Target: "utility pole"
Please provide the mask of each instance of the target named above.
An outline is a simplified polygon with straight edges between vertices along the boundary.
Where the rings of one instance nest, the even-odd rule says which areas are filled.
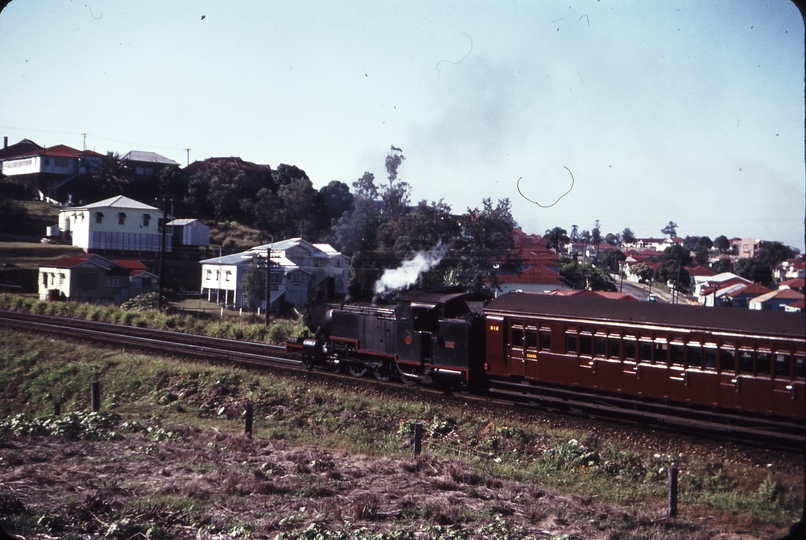
[[[267,246],[266,257],[266,279],[265,300],[266,304],[265,317],[265,326],[268,328],[270,324],[270,312],[271,290],[270,280],[271,276],[271,256],[272,250],[271,246],[274,242],[272,237],[272,243]]]
[[[166,242],[167,220],[167,200],[164,196],[162,199],[163,203],[163,211],[161,237],[161,245],[159,263],[159,277],[158,300],[158,310],[162,312],[163,306],[164,271]]]
[[[183,150],[185,150],[187,154],[187,165],[189,165],[189,152],[192,150],[189,148],[187,148]]]
[[[83,151],[86,151],[86,139],[87,133],[82,133],[83,139]]]

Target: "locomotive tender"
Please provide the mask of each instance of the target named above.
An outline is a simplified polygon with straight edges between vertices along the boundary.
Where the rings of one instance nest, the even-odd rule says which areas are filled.
[[[409,291],[398,294],[395,304],[348,303],[317,306],[309,312],[309,325],[316,336],[287,345],[289,349],[301,350],[306,366],[344,367],[357,377],[371,371],[382,381],[398,374],[404,381],[437,382],[484,386],[496,380],[581,389],[650,401],[674,403],[709,410],[722,410],[802,420],[806,417],[806,322],[805,314],[584,298],[512,292],[492,300],[486,295],[446,291]]]

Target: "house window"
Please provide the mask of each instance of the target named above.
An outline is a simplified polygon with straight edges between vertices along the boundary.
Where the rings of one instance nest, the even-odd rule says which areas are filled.
[[[96,212],[96,221],[95,219],[96,224],[101,224],[104,216],[105,215],[101,212]]]
[[[65,281],[65,274],[61,273],[59,275],[59,285],[64,285]]]
[[[122,288],[126,286],[126,281],[125,277],[119,276],[112,276],[108,278],[107,284],[108,282],[108,287],[113,288]]]
[[[148,227],[150,222],[151,216],[148,214],[144,214],[143,217],[143,225],[144,227]]]
[[[302,282],[302,275],[299,273],[294,273],[292,277],[292,283],[296,285],[300,285]]]
[[[206,278],[207,280],[211,280],[212,278],[212,270],[208,269],[206,273]]]
[[[230,281],[230,280],[232,273],[231,271],[227,270],[225,274],[225,281]]]
[[[48,285],[48,274],[46,273],[42,273],[42,285],[45,287],[49,286]]]
[[[55,166],[64,168],[68,167],[68,162],[67,158],[55,158]]]
[[[125,223],[126,214],[122,212],[118,213],[119,225],[124,225]]]
[[[140,279],[140,288],[147,289],[151,288],[152,286],[152,278],[150,277],[145,277]]]

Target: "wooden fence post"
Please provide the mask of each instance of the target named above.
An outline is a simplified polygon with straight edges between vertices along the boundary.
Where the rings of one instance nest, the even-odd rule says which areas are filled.
[[[245,413],[245,430],[244,432],[247,438],[252,438],[253,426],[253,408],[251,403],[247,403]]]
[[[60,416],[60,402],[56,401],[53,404],[53,415],[56,416]]]
[[[423,425],[420,423],[416,423],[414,426],[414,458],[416,459],[421,453],[422,433],[423,429]]]
[[[91,385],[91,412],[100,412],[100,386],[99,382],[92,382]]]
[[[677,474],[678,472],[676,464],[672,463],[668,471],[668,510],[670,518],[677,518]]]

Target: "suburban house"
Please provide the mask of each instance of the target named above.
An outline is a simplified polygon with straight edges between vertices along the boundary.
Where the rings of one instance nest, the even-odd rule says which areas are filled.
[[[559,273],[559,255],[546,247],[541,237],[537,235],[528,235],[520,229],[513,229],[512,233],[514,244],[524,262],[516,273],[498,273],[499,289],[495,294],[504,294],[515,291],[544,293],[559,290],[569,290],[573,288]]]
[[[119,304],[128,299],[143,294],[157,291],[159,278],[139,260],[109,259],[97,254],[84,254],[77,256],[44,262],[39,265],[38,291],[40,300],[65,300],[107,304]]]
[[[752,284],[753,282],[730,272],[724,272],[711,277],[706,280],[697,282],[694,290],[694,294],[699,304],[712,307],[731,303],[723,300],[723,297],[739,291],[747,286]]]
[[[638,251],[649,250],[656,252],[662,252],[668,247],[675,245],[683,245],[684,239],[676,236],[672,238],[637,238],[631,242],[622,242],[621,246],[622,250],[634,250]]]
[[[31,193],[39,193],[41,198],[46,198],[63,202],[67,200],[77,187],[76,180],[88,177],[101,170],[102,155],[93,151],[80,151],[65,145],[58,145],[51,147],[34,149],[20,155],[4,158],[0,163],[0,172],[5,175],[25,185]]]
[[[271,310],[287,305],[301,308],[317,297],[343,297],[346,293],[350,259],[335,250],[328,244],[313,244],[301,238],[294,238],[254,247],[248,251],[200,261],[202,268],[202,279],[201,292],[211,301],[238,308],[244,306],[244,276],[249,269],[258,266],[265,268],[265,262],[269,260],[269,280],[271,295]],[[262,308],[266,308],[264,300]]]
[[[170,166],[180,166],[177,162],[154,152],[133,150],[118,159],[129,182],[130,193],[135,197],[152,197],[157,194],[157,174],[163,169]]]
[[[749,308],[755,310],[785,311],[787,305],[804,300],[804,295],[791,289],[780,289],[766,293],[753,299],[749,303]]]
[[[163,211],[158,208],[137,201],[124,196],[118,196],[82,206],[64,208],[59,215],[59,231],[63,238],[75,246],[83,248],[86,252],[97,251],[132,252],[160,252],[162,237],[161,223]],[[166,240],[165,251],[170,253],[173,241],[171,228],[166,231]]]

